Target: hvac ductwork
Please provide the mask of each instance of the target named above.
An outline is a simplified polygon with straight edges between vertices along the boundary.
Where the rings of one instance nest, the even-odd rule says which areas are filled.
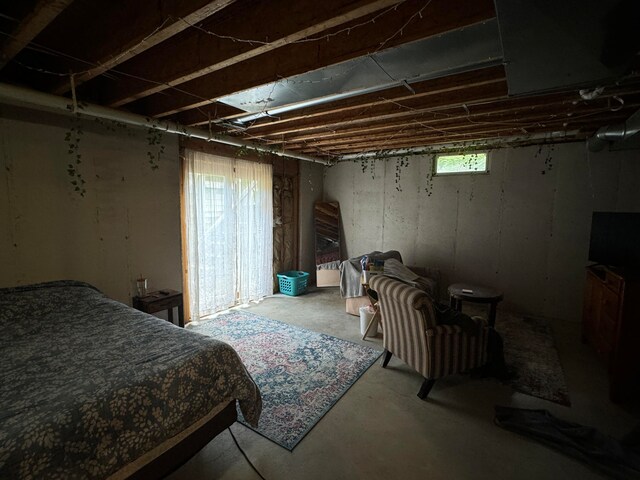
[[[83,103],[76,111],[83,116],[111,120],[137,126],[156,129],[167,133],[176,134],[239,147],[244,147],[277,155],[325,165],[330,165],[329,161],[285,150],[274,151],[256,142],[250,142],[223,135],[212,135],[201,129],[184,126],[174,122],[159,120],[99,105]],[[0,103],[3,103],[40,109],[57,111],[69,114],[76,110],[73,101],[67,98],[12,85],[0,83]]]
[[[596,152],[601,151],[610,142],[626,140],[640,131],[640,110],[629,117],[626,122],[622,124],[608,125],[599,129],[594,136],[589,139],[588,144],[589,151]]]

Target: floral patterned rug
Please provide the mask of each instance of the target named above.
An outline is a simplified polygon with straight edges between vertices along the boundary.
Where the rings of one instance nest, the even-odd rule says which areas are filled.
[[[496,322],[496,330],[502,336],[504,344],[504,355],[507,366],[515,371],[515,375],[507,382],[516,390],[520,392],[567,406],[571,405],[569,394],[565,381],[563,370],[553,336],[551,327],[547,320],[540,318],[524,317],[508,313],[501,313]]]
[[[225,341],[235,348],[262,393],[263,409],[258,428],[253,430],[291,451],[380,355],[380,351],[331,336],[315,332],[243,311],[233,311],[191,328],[195,331]],[[239,420],[250,428],[246,423],[239,412]]]

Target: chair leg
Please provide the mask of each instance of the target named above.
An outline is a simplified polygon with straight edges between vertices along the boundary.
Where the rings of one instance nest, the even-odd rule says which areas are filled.
[[[385,368],[388,364],[392,356],[392,353],[389,351],[385,349],[383,355],[382,367]]]
[[[436,379],[426,379],[425,377],[425,379],[421,386],[420,390],[417,395],[420,398],[424,400],[428,395],[430,391],[435,383]]]

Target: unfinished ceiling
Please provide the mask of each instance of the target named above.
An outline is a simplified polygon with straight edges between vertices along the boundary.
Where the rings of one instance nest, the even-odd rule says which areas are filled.
[[[638,43],[634,36],[638,10],[630,1],[564,2],[560,9],[550,0],[476,0],[264,0],[160,0],[155,2],[115,0],[0,1],[0,81],[68,97],[74,92],[79,100],[201,128],[212,135],[224,134],[258,142],[270,148],[331,159],[373,151],[466,143],[473,145],[582,140],[591,136],[601,127],[623,122],[640,108],[640,79],[634,71]]]

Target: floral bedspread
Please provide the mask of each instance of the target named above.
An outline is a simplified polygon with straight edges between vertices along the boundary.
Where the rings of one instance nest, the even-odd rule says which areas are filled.
[[[109,299],[90,285],[80,282],[60,281],[0,290],[0,478],[104,478],[188,427],[223,402],[238,398],[243,415],[250,423],[257,424],[261,409],[260,393],[235,351],[225,343],[178,327]]]

